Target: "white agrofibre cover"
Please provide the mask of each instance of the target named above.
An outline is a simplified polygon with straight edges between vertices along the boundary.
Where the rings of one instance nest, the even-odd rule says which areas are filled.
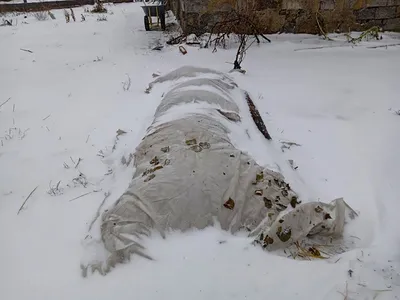
[[[209,69],[190,67],[182,67],[153,81],[146,92],[150,92],[154,84],[167,82],[173,85],[163,97],[155,113],[153,123],[133,155],[135,171],[129,187],[110,209],[104,212],[101,219],[101,240],[110,256],[104,261],[81,266],[85,277],[88,267],[106,275],[116,264],[128,261],[133,253],[152,259],[142,243],[142,236],[148,236],[156,229],[164,238],[168,230],[178,230],[183,231],[193,228],[201,229],[219,223],[222,229],[234,233],[240,230],[247,230],[255,238],[255,242],[267,250],[290,249],[291,254],[304,256],[308,250],[313,256],[321,257],[321,252],[311,246],[316,239],[319,245],[329,243],[344,246],[340,238],[347,219],[355,215],[342,199],[337,199],[328,204],[318,202],[302,203],[281,174],[258,165],[253,158],[235,147],[231,141],[232,127],[240,125],[242,119],[250,116],[239,108],[245,100],[245,94],[229,76]]]

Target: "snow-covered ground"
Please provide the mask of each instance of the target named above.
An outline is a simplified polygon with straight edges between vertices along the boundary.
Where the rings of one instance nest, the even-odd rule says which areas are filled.
[[[334,37],[335,42],[324,41],[318,37],[303,35],[271,35],[272,43],[250,48],[243,64],[247,74],[231,74],[238,84],[249,91],[259,109],[274,140],[272,145],[257,137],[243,149],[251,153],[259,163],[270,161],[271,148],[280,161],[292,159],[299,169],[291,173],[288,165],[278,165],[291,183],[296,181],[304,200],[329,201],[342,196],[361,216],[347,229],[359,239],[359,248],[325,261],[297,261],[276,256],[251,245],[245,236],[232,236],[216,228],[185,233],[172,233],[165,241],[156,236],[146,242],[156,261],[150,261],[136,257],[128,264],[120,265],[105,277],[95,274],[85,279],[81,278],[79,265],[84,253],[82,243],[99,205],[107,194],[106,205],[113,203],[129,183],[133,170],[121,164],[121,157],[129,155],[142,138],[160,100],[159,95],[143,93],[154,72],[165,73],[183,65],[205,66],[229,72],[236,49],[216,51],[186,46],[188,54],[182,55],[176,46],[165,47],[160,51],[150,50],[166,40],[162,32],[144,32],[141,4],[123,4],[108,7],[107,21],[97,22],[97,16],[83,13],[83,8],[74,10],[79,22],[66,24],[62,10],[54,12],[58,19],[39,22],[32,17],[12,17],[17,25],[0,27],[0,225],[0,297],[7,300],[38,299],[251,299],[400,299],[400,235],[399,231],[400,191],[400,116],[394,112],[400,109],[400,46],[367,48],[373,46],[400,43],[400,35],[384,34],[381,41],[364,42],[352,48],[342,36]],[[281,141],[291,141],[302,145],[280,152]],[[116,141],[116,132],[120,129],[128,132]],[[21,204],[37,186],[20,213]],[[81,13],[86,14],[86,21],[79,23]]]

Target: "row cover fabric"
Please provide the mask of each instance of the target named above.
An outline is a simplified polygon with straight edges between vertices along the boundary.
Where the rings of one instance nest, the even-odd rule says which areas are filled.
[[[245,101],[244,94],[239,89],[242,99],[235,99],[232,93],[240,88],[225,74],[203,68],[183,67],[156,79],[147,89],[148,94],[155,84],[170,81],[176,85],[164,96],[155,113],[153,124],[134,153],[134,163],[135,171],[130,185],[120,198],[102,215],[101,226],[101,236],[104,246],[109,253],[108,261],[92,266],[92,270],[105,274],[118,263],[122,263],[129,260],[132,254],[137,254],[151,259],[141,241],[141,236],[149,236],[155,229],[165,238],[167,230],[179,230],[183,231],[193,228],[203,229],[218,222],[223,230],[228,230],[234,233],[240,230],[247,230],[257,243],[267,250],[283,249],[293,246],[295,242],[307,240],[313,237],[341,237],[349,208],[342,199],[338,199],[329,204],[315,202],[303,204],[280,173],[275,172],[258,165],[253,158],[234,147],[229,138],[229,122],[240,122],[244,115],[235,101]],[[86,273],[87,267],[82,267]]]

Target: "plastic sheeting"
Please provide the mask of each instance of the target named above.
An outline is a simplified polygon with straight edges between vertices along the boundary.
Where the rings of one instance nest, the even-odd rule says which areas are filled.
[[[104,274],[117,264],[127,261],[133,253],[150,258],[141,242],[141,235],[149,236],[153,230],[157,230],[164,238],[167,230],[179,230],[184,231],[190,228],[202,229],[218,222],[222,229],[235,233],[240,230],[247,230],[255,239],[255,243],[261,245],[268,250],[284,249],[304,240],[314,237],[339,237],[342,233],[349,209],[342,199],[335,200],[330,204],[318,203],[302,203],[281,174],[272,171],[259,166],[250,156],[235,148],[229,138],[229,122],[240,122],[242,113],[235,101],[245,101],[244,94],[239,89],[242,99],[235,99],[232,91],[238,91],[237,85],[225,74],[203,68],[183,67],[155,80],[146,91],[150,92],[155,83],[174,81],[175,85],[163,98],[155,113],[153,124],[134,153],[134,162],[135,170],[130,186],[114,205],[102,215],[101,232],[102,240],[110,255],[105,263],[91,268]]]

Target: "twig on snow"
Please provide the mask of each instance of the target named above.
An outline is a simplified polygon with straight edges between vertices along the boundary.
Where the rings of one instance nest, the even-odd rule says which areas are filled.
[[[90,134],[87,136],[86,142],[87,144],[90,137]]]
[[[17,214],[18,215],[24,207],[24,206],[28,200],[36,190],[38,187],[37,185],[30,193],[21,206],[18,211]]]
[[[83,159],[79,158],[77,164],[76,162],[75,169],[76,169],[82,160]]]
[[[32,50],[20,48],[21,51],[30,52],[28,53],[33,53],[33,51],[30,51]]]
[[[365,47],[369,49],[383,48],[386,47],[384,48],[396,46],[400,46],[400,43],[396,43],[398,44],[389,44],[385,45],[373,46]]]
[[[44,121],[50,117],[51,115],[50,113],[49,115],[42,119]]]
[[[1,104],[0,103],[0,108],[5,104],[12,98],[10,96],[6,101]]]

